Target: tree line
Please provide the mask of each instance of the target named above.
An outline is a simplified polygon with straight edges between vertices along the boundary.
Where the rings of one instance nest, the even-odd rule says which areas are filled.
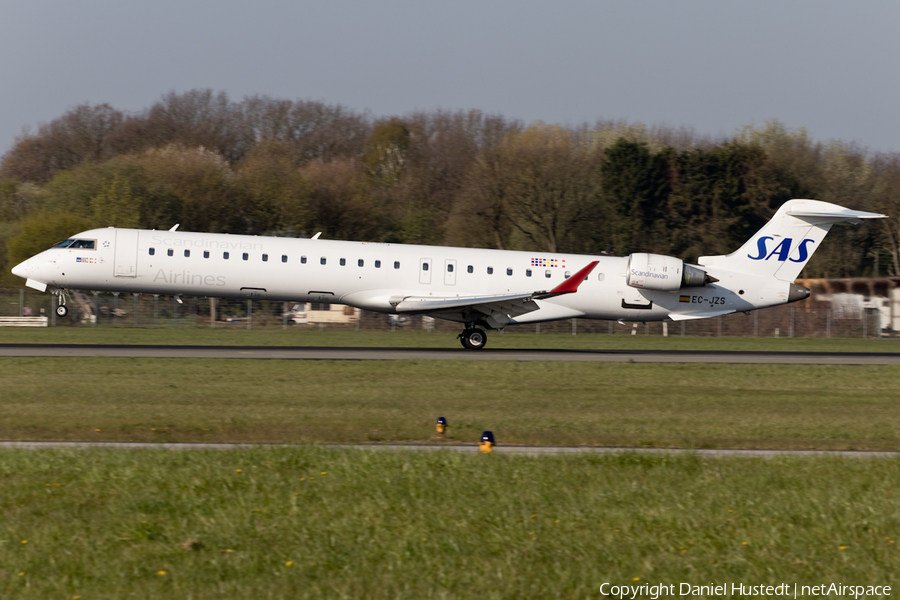
[[[900,153],[875,153],[838,141],[821,142],[775,121],[715,140],[686,130],[610,121],[570,126],[523,122],[474,110],[417,112],[402,116],[378,117],[337,105],[254,96],[237,102],[209,89],[166,94],[148,109],[130,115],[105,104],[78,106],[20,136],[0,160],[0,261],[6,283],[18,281],[8,273],[11,265],[83,229],[109,226],[166,229],[177,223],[185,230],[299,236],[322,232],[326,238],[561,252],[629,254],[638,251],[673,255],[692,262],[702,255],[729,253],[737,248],[789,198],[812,198],[888,214],[891,218],[857,228],[837,226],[805,270],[808,277],[900,275]]]

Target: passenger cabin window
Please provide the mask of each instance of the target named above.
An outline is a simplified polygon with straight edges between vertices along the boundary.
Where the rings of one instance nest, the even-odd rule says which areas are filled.
[[[359,259],[358,261],[358,265],[359,267],[363,267],[364,265],[364,261],[363,259]]]
[[[243,260],[245,260],[245,261],[249,259],[249,254],[247,253],[243,253],[242,256]]]
[[[447,272],[453,272],[454,270],[454,266],[452,263],[447,265]]]
[[[325,265],[326,265],[326,257],[321,257],[320,260],[320,264]]]
[[[346,260],[345,258],[341,258],[339,261],[340,266],[345,266],[346,264]]]
[[[380,268],[381,266],[381,261],[379,260],[375,260],[374,263],[375,268]]]
[[[307,262],[307,257],[305,256],[301,256],[301,264],[306,264]]]
[[[203,253],[203,257],[207,259],[208,259],[210,255],[209,251],[204,251]]]
[[[566,270],[564,276],[566,280],[567,279],[571,277],[571,272]]]
[[[155,248],[151,248],[153,247],[149,248],[149,255],[155,255]]]
[[[189,249],[185,249],[184,252],[184,256],[186,257],[190,257],[190,251]]]
[[[474,270],[473,265],[468,265],[467,268],[467,273],[473,273]]]
[[[422,265],[422,270],[424,271],[428,271],[429,269],[429,263],[425,262],[423,262]]]
[[[399,269],[400,267],[400,263],[399,261],[395,261],[394,264],[394,269]]]
[[[287,255],[282,255],[281,260],[281,262],[285,263],[289,260],[288,259]]]
[[[545,276],[546,278],[550,278],[552,273],[552,271],[548,269],[548,270],[545,271]]]
[[[511,276],[513,273],[513,269],[511,268],[507,268],[506,272],[508,276]]]
[[[268,260],[268,254],[262,254],[262,260],[263,262],[267,262]]]
[[[493,274],[493,267],[487,267],[487,274]]]
[[[171,257],[174,253],[173,249],[168,249],[167,251],[167,255]]]
[[[531,269],[527,269],[526,272],[526,277],[531,277],[532,275],[532,271]]]
[[[227,252],[223,252],[223,259],[227,260],[228,258],[229,260],[229,252],[225,251]]]

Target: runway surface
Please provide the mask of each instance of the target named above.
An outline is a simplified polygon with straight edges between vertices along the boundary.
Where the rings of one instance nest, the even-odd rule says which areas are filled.
[[[0,357],[107,357],[130,358],[209,358],[232,359],[305,360],[470,360],[569,362],[697,363],[744,364],[835,365],[900,365],[900,353],[835,353],[731,351],[711,352],[703,351],[616,350],[553,349],[549,350],[521,349],[516,350],[486,349],[479,351],[467,351],[461,348],[418,348],[233,346],[118,345],[37,344],[0,344]]]
[[[120,442],[36,441],[0,441],[0,450],[21,449],[86,449],[91,448],[182,451],[191,450],[234,450],[265,447],[288,448],[314,447],[345,450],[429,452],[440,451],[470,453],[480,452],[478,445],[444,443],[410,444],[335,444],[301,445],[226,443],[166,443]],[[695,449],[628,447],[546,446],[498,446],[494,447],[492,454],[536,455],[589,454],[601,455],[624,454],[659,455],[689,455],[708,458],[729,457],[773,458],[781,456],[797,456],[851,458],[900,458],[900,451],[848,451],[792,450],[716,449]]]

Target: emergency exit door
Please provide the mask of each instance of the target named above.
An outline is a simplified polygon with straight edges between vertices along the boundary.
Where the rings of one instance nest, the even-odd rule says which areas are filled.
[[[114,276],[119,277],[136,277],[138,246],[138,231],[130,229],[117,229],[116,236],[114,258]]]

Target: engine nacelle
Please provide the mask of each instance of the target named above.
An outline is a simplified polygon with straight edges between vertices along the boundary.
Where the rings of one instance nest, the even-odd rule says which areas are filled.
[[[685,287],[693,287],[702,286],[716,280],[708,275],[705,271],[693,266],[684,264],[682,260],[674,257],[647,253],[633,253],[629,257],[626,279],[627,285],[637,288],[658,291],[675,291]]]

